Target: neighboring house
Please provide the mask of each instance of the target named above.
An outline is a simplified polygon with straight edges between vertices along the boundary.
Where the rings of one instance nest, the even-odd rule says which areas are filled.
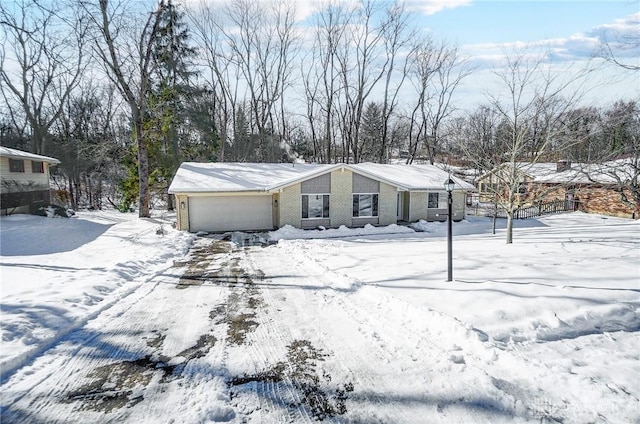
[[[516,164],[517,174],[520,178],[519,193],[522,206],[532,205],[538,202],[543,202],[555,200],[563,200],[572,205],[572,209],[590,213],[596,213],[624,217],[633,217],[633,209],[622,202],[619,190],[621,181],[613,177],[620,169],[620,163],[612,162],[603,165],[587,164],[573,164],[569,161],[564,160],[554,163],[526,163],[522,162]],[[499,167],[479,177],[477,183],[480,201],[491,202],[496,196],[504,193],[504,188],[501,184],[502,178],[501,173],[510,171],[511,164],[505,163]]]
[[[50,194],[50,166],[60,164],[60,160],[5,147],[0,147],[0,207],[2,215],[17,213],[28,213],[33,211],[39,206],[49,203],[51,199]]]
[[[288,225],[303,228],[376,225],[388,225],[403,221],[430,220],[447,220],[447,195],[443,185],[449,176],[447,172],[431,165],[340,164],[331,165],[307,164],[228,163],[183,163],[178,170],[169,189],[176,198],[178,229],[192,231],[270,230]],[[464,218],[466,191],[475,189],[472,185],[453,177],[456,187],[453,193],[453,219],[459,221]]]

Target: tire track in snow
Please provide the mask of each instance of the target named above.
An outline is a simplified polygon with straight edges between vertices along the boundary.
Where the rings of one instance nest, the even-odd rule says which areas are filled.
[[[351,380],[356,388],[354,394],[363,393],[364,388],[382,387],[379,393],[365,393],[356,408],[361,408],[363,404],[370,403],[374,405],[371,414],[380,422],[396,422],[401,418],[407,423],[415,419],[415,415],[406,413],[406,406],[383,394],[386,381],[371,368],[371,364],[360,355],[365,352],[388,365],[397,376],[413,370],[403,370],[393,365],[394,360],[403,353],[400,347],[391,351],[385,347],[385,342],[382,337],[375,341],[367,335],[363,328],[375,328],[370,319],[359,318],[349,311],[359,312],[363,309],[354,294],[344,291],[324,290],[332,285],[348,286],[352,284],[343,277],[320,269],[320,273],[312,271],[308,262],[298,263],[297,262],[278,264],[298,279],[303,280],[302,287],[281,289],[287,299],[283,301],[281,292],[274,289],[265,289],[265,296],[268,292],[267,302],[286,311],[286,318],[296,323],[296,328],[301,327],[305,331],[290,338],[311,336],[315,343],[335,355],[330,359],[338,365],[322,364],[344,380]],[[262,258],[257,266],[268,266],[269,256]],[[315,290],[305,289],[304,286],[315,286]],[[403,346],[406,341],[402,340],[397,346]],[[287,324],[280,322],[280,327]],[[283,331],[276,328],[274,332]],[[321,317],[332,317],[325,320]],[[260,259],[260,254],[255,254]],[[353,401],[348,403],[355,405]]]
[[[405,412],[406,422],[412,422],[416,416],[436,412],[431,420],[443,419],[440,413],[451,407],[462,409],[466,408],[477,415],[467,415],[466,419],[477,419],[480,415],[492,420],[505,420],[509,422],[523,413],[513,393],[505,392],[502,384],[491,375],[494,361],[498,359],[497,352],[490,343],[485,343],[483,334],[455,319],[435,311],[419,309],[378,289],[360,286],[360,282],[348,276],[332,271],[308,256],[299,254],[302,249],[298,246],[286,246],[289,254],[284,257],[295,258],[286,268],[298,267],[300,276],[312,274],[318,287],[361,287],[351,292],[340,290],[325,290],[325,302],[333,315],[343,314],[342,326],[349,322],[357,323],[357,332],[378,352],[377,356],[399,375],[405,375],[404,380],[418,387],[427,385],[425,393],[416,395],[411,400],[415,410],[406,414],[406,405],[401,405],[402,401],[382,396],[385,407],[390,403],[397,402],[400,412]],[[412,379],[405,376],[418,373],[429,375],[439,387],[435,387],[425,379]],[[367,370],[356,363],[351,373],[365,376]],[[382,421],[398,421],[398,411],[392,411]],[[425,356],[436,361],[425,368],[419,356]],[[341,332],[338,325],[331,331],[330,338]],[[404,369],[399,370],[392,365],[394,361],[403,364]],[[415,316],[424,316],[424,324],[415,322]],[[418,404],[433,403],[432,411]],[[374,394],[369,396],[366,401],[381,397]],[[453,385],[448,380],[452,378],[461,380]],[[347,345],[354,336],[344,337]],[[428,392],[435,389],[435,395]]]
[[[152,293],[160,282],[152,284],[142,284],[130,290],[124,295],[107,304],[83,322],[79,324],[58,340],[29,366],[23,368],[16,376],[14,384],[11,380],[3,387],[3,416],[9,408],[20,407],[24,400],[28,402],[28,408],[21,408],[22,411],[29,411],[28,417],[38,417],[41,411],[46,411],[50,404],[50,399],[63,398],[63,394],[72,387],[78,375],[82,375],[84,370],[89,367],[95,368],[129,357],[127,345],[117,347],[100,340],[101,335],[92,321],[96,319],[117,323],[125,311],[121,308],[124,304],[133,307]],[[67,420],[68,415],[57,418],[50,417],[52,422]],[[110,336],[117,337],[123,333],[117,331]],[[136,326],[130,330],[140,331],[140,327]],[[31,386],[25,389],[23,382]],[[35,375],[38,381],[33,382]],[[13,392],[16,396],[12,397]]]
[[[598,383],[572,372],[558,374],[557,366],[529,357],[526,352],[498,350],[485,335],[455,318],[433,310],[419,308],[380,289],[364,285],[349,298],[338,295],[339,291],[332,291],[331,303],[344,302],[346,311],[351,313],[352,320],[362,323],[365,337],[370,328],[376,328],[376,339],[382,335],[385,328],[390,329],[381,338],[387,347],[395,337],[398,346],[422,346],[437,345],[445,355],[444,364],[451,366],[461,365],[467,380],[470,372],[476,376],[469,380],[481,389],[485,402],[484,409],[496,410],[497,416],[491,417],[491,421],[532,420],[582,422],[605,419],[608,410],[623,409],[624,399],[612,387],[599,387]],[[360,287],[360,281],[328,268],[314,258],[308,251],[304,242],[291,242],[279,247],[287,251],[293,263],[306,270],[315,269],[320,281],[325,280],[327,286]],[[446,411],[447,407],[465,407],[476,408],[484,406],[470,399],[478,394],[471,392],[467,395],[437,402],[437,409]],[[589,401],[585,403],[584,399],[597,399],[601,407],[597,411]],[[424,317],[424,325],[416,325],[415,316]],[[476,421],[482,414],[467,418]],[[375,304],[383,305],[382,309],[373,308]],[[638,402],[629,395],[628,402]],[[438,372],[448,373],[446,366]],[[336,285],[333,279],[344,280]],[[368,311],[368,318],[362,316]],[[431,351],[437,355],[438,349]]]
[[[209,288],[196,287],[204,296],[193,296],[193,287],[190,293],[175,288],[177,280],[160,276],[161,272],[148,277],[147,284],[141,284],[125,296],[120,297],[102,308],[94,319],[90,320],[81,328],[77,328],[36,360],[33,365],[24,369],[2,387],[3,395],[2,405],[4,422],[44,421],[51,422],[62,422],[77,421],[79,416],[91,417],[80,421],[93,421],[97,419],[94,412],[85,410],[82,404],[64,402],[67,396],[83,384],[90,384],[92,370],[103,369],[112,365],[155,355],[177,353],[190,343],[178,334],[173,335],[174,345],[169,347],[166,339],[162,351],[146,341],[167,331],[166,326],[174,325],[178,330],[200,313],[206,316],[210,312],[193,304],[201,297],[217,303],[226,294],[223,290],[217,300]],[[164,374],[164,370],[148,369],[153,378],[143,387],[133,387],[134,392],[142,392],[151,395],[156,394]],[[125,421],[129,414],[147,409],[143,406],[132,410],[115,410],[109,419],[114,422]],[[173,315],[168,319],[158,319],[173,309]],[[160,406],[162,402],[146,402],[155,404],[154,409]],[[161,363],[160,359],[148,363],[153,364]],[[182,399],[188,397],[182,392]],[[209,325],[205,319],[204,324]]]
[[[332,359],[338,369],[333,374],[340,375],[342,379],[353,383],[355,387],[354,395],[366,388],[381,387],[381,378],[372,371],[370,364],[361,357],[361,352],[367,352],[380,360],[390,365],[400,374],[400,368],[394,366],[389,359],[392,356],[377,343],[373,343],[361,329],[368,324],[360,319],[355,319],[351,309],[360,311],[359,305],[351,302],[353,295],[342,291],[335,292],[331,289],[309,290],[304,289],[288,289],[288,300],[295,306],[290,313],[297,314],[295,322],[301,323],[308,318],[309,310],[313,309],[313,317],[306,335],[317,339],[317,343],[333,354]],[[362,403],[370,403],[374,405],[375,419],[381,422],[396,422],[403,417],[409,421],[405,407],[398,405],[385,396],[372,393],[360,400],[356,408],[361,408]],[[343,276],[323,272],[319,278],[315,273],[309,274],[308,263],[293,263],[288,266],[288,270],[295,270],[301,279],[305,279],[305,283],[318,287],[345,286],[354,286],[351,281],[345,281]],[[333,364],[329,363],[326,368],[332,368]],[[332,317],[326,320],[322,317]]]
[[[30,364],[37,358],[69,336],[69,335],[83,327],[88,322],[94,319],[104,312],[127,298],[136,294],[139,290],[149,288],[145,285],[172,267],[168,266],[158,271],[151,276],[146,276],[142,282],[134,283],[132,286],[117,292],[113,298],[102,303],[99,308],[82,318],[77,320],[71,325],[54,336],[43,341],[38,347],[19,357],[2,364],[2,380],[0,384],[6,384],[18,370]]]
[[[257,374],[273,367],[278,360],[286,357],[286,345],[294,340],[288,328],[284,326],[277,326],[273,318],[273,314],[266,296],[268,290],[259,289],[262,279],[261,271],[255,267],[253,260],[246,254],[247,250],[243,249],[243,255],[240,264],[248,275],[253,276],[250,281],[244,283],[258,288],[261,299],[262,307],[258,308],[256,318],[259,324],[252,333],[247,336],[247,343],[241,347],[249,350],[249,355],[254,367],[253,372]],[[282,422],[311,423],[315,421],[309,414],[303,405],[303,401],[298,391],[294,388],[294,384],[290,377],[285,374],[281,382],[265,381],[254,381],[252,392],[241,391],[238,396],[248,397],[252,400],[244,403],[258,405],[257,411],[246,411],[248,420],[259,422]],[[249,255],[253,256],[258,250],[254,249]],[[264,313],[266,307],[269,313]]]

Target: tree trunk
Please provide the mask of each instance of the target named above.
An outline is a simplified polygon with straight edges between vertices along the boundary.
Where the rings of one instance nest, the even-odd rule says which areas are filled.
[[[512,244],[513,242],[513,211],[510,207],[507,211],[507,229],[506,244]]]
[[[149,204],[149,172],[148,153],[146,141],[144,137],[142,125],[139,118],[137,119],[136,126],[136,142],[138,150],[137,154],[138,156],[138,172],[139,194],[139,217],[150,217]]]
[[[168,185],[167,188],[167,194],[166,192],[167,200],[167,209],[168,211],[172,211],[174,210],[173,195],[168,192]]]

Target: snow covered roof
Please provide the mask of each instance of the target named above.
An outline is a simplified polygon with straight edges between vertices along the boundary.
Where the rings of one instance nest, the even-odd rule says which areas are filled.
[[[362,163],[349,166],[357,172],[382,180],[407,191],[436,190],[443,190],[445,181],[450,177],[448,172],[433,165],[382,164],[374,163]],[[451,177],[455,183],[455,189],[460,190],[476,190],[473,185],[452,175]]]
[[[633,173],[631,164],[628,159],[619,159],[621,160],[612,161],[601,164],[569,163],[566,169],[558,171],[558,163],[532,163],[522,162],[516,163],[516,167],[521,171],[533,178],[533,182],[549,184],[591,184],[595,183],[602,184],[608,184],[615,183],[620,179],[625,180],[625,173],[630,177]]]
[[[39,155],[15,149],[0,146],[0,156],[18,159],[25,159],[29,160],[46,162],[50,163],[54,165],[60,163],[59,160],[51,157]]]
[[[385,182],[402,190],[414,191],[425,190],[442,190],[444,182],[449,176],[448,172],[431,165],[411,165],[366,163],[358,164],[295,164],[273,163],[231,163],[227,162],[211,163],[184,162],[179,168],[169,189],[169,193],[242,192],[275,190],[341,168],[345,168],[357,173]],[[456,189],[475,190],[474,186],[456,177],[452,177],[456,184]]]
[[[291,181],[313,177],[318,171],[325,172],[327,165],[309,164],[271,163],[233,163],[229,162],[207,163],[184,162],[179,168],[169,188],[169,193],[227,192],[269,191],[275,186],[285,185]]]

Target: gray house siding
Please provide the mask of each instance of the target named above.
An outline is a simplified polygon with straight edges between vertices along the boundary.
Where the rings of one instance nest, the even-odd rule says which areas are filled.
[[[380,182],[370,178],[353,173],[353,193],[379,193],[380,189]]]
[[[327,173],[301,183],[301,194],[329,194],[331,191],[331,174]]]

